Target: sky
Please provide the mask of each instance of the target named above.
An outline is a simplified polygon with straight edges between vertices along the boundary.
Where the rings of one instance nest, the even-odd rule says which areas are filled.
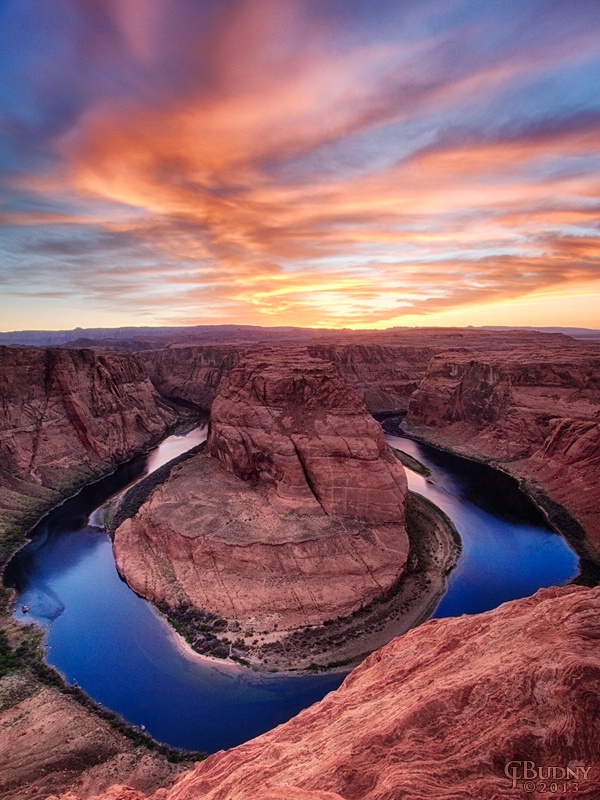
[[[0,0],[0,330],[145,325],[241,324],[368,328],[422,325],[508,325],[600,327],[600,2],[591,0]]]

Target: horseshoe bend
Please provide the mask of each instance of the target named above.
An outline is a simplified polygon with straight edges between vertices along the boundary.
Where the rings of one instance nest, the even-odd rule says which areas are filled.
[[[350,660],[373,648],[360,634],[363,608],[400,596],[409,610],[396,632],[408,629],[444,589],[444,575],[454,562],[455,548],[450,533],[437,523],[435,549],[440,550],[434,584],[418,588],[415,575],[404,581],[409,555],[409,541],[406,528],[407,483],[403,467],[385,442],[381,428],[332,363],[309,356],[304,348],[273,348],[249,355],[238,364],[212,405],[206,450],[174,468],[165,482],[154,489],[132,517],[121,522],[114,535],[114,552],[119,571],[136,592],[155,602],[177,619],[187,607],[222,619],[227,639],[236,634],[236,652],[256,665],[301,667],[329,661]],[[354,643],[325,647],[315,656],[315,642],[325,622],[329,642],[338,627],[352,628]],[[300,643],[304,627],[310,630],[311,646],[304,652]]]
[[[118,353],[98,344],[90,348],[2,348],[2,547],[5,560],[22,543],[36,515],[147,447],[194,414],[193,403],[204,396],[211,413],[207,446],[141,481],[113,505],[114,549],[119,570],[135,591],[158,605],[191,640],[185,621],[217,623],[211,647],[228,640],[225,654],[264,670],[352,665],[374,650],[337,691],[276,730],[198,765],[171,762],[139,731],[127,732],[42,668],[32,633],[4,612],[0,752],[5,767],[0,797],[15,800],[32,796],[114,800],[273,797],[383,800],[402,791],[408,797],[515,797],[507,764],[534,763],[545,774],[583,774],[577,796],[595,798],[600,784],[598,713],[598,589],[575,586],[547,589],[482,615],[432,621],[404,634],[427,615],[457,555],[444,520],[408,491],[403,469],[369,411],[408,411],[401,428],[424,441],[491,463],[518,478],[567,535],[588,567],[585,582],[594,584],[599,521],[594,493],[598,478],[598,346],[550,334],[468,331],[431,334],[422,331],[380,335],[336,334],[328,344],[231,342]],[[428,559],[414,550],[416,540],[429,546]]]

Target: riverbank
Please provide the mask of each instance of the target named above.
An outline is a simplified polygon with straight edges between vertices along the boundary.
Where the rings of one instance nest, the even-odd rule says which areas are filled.
[[[43,631],[35,625],[20,624],[11,615],[17,592],[2,582],[0,586],[0,762],[5,765],[0,778],[0,800],[24,800],[34,795],[42,797],[75,787],[81,796],[97,794],[115,781],[129,784],[148,792],[170,784],[183,769],[190,766],[198,756],[161,745],[140,729],[127,724],[119,716],[95,703],[79,687],[67,685],[61,674],[44,663]],[[159,444],[157,440],[150,443],[131,461],[98,475],[85,474],[82,479],[65,486],[58,496],[33,504],[20,513],[5,513],[0,520],[0,562],[3,572],[13,557],[36,537],[36,533],[52,514],[57,514],[73,498],[90,487],[89,480],[93,478],[92,489],[111,476],[130,465],[132,480],[139,464],[140,471],[147,454]],[[169,435],[187,430],[191,423],[188,418],[167,431]]]
[[[515,480],[522,491],[534,504],[554,531],[563,537],[580,559],[580,573],[571,583],[592,587],[600,584],[600,562],[591,546],[585,530],[575,517],[562,505],[551,497],[547,490],[535,477],[528,475],[522,464],[520,459],[496,459],[482,454],[466,442],[457,445],[446,432],[407,421],[404,416],[388,417],[383,424],[385,432],[411,439],[455,456],[461,457],[493,468]]]
[[[427,500],[414,493],[408,493],[407,528],[411,546],[407,570],[392,589],[350,616],[327,621],[321,626],[299,628],[293,631],[275,631],[269,634],[245,633],[231,623],[225,630],[224,620],[203,621],[203,635],[199,637],[197,614],[185,614],[184,609],[159,608],[195,653],[212,658],[218,653],[260,672],[288,672],[296,674],[326,671],[349,671],[373,651],[427,619],[446,590],[448,576],[457,563],[461,550],[460,537],[448,517]]]

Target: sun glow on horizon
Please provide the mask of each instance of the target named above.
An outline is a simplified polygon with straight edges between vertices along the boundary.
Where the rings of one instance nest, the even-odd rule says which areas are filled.
[[[0,175],[2,235],[0,325],[2,329],[229,323],[367,329],[407,326],[522,325],[600,327],[600,104],[596,77],[600,68],[600,20],[589,3],[576,0],[568,7],[510,0],[494,8],[469,0],[451,5],[410,0],[402,4],[333,0],[320,4],[289,0],[235,0],[231,3],[153,0],[150,14],[113,0],[86,5],[67,0],[53,13],[29,0],[9,0],[0,10],[7,45],[0,58],[3,85]]]

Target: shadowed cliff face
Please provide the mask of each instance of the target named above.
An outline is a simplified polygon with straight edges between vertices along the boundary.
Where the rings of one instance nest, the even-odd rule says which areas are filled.
[[[546,349],[573,346],[573,341],[561,334],[547,334],[531,331],[492,331],[472,329],[457,329],[423,328],[386,331],[330,331],[308,340],[304,332],[298,332],[296,346],[304,347],[310,356],[331,362],[372,413],[387,412],[403,413],[407,410],[410,397],[426,374],[428,365],[433,357],[441,353],[470,353],[472,357],[491,352],[539,352]],[[140,345],[137,355],[157,388],[164,396],[180,398],[209,409],[219,389],[225,387],[230,373],[245,355],[260,352],[265,348],[287,348],[291,345],[282,339],[280,343],[275,342],[271,331],[263,328],[264,340],[261,344],[250,340],[220,341],[216,332],[206,345],[200,340],[186,344],[174,342],[164,349],[144,350]],[[96,342],[96,347],[107,347],[106,343]],[[135,349],[135,342],[130,341],[129,346]]]
[[[189,604],[263,632],[284,631],[349,614],[395,586],[407,562],[408,542],[405,526],[406,479],[402,466],[386,445],[380,426],[370,417],[365,406],[330,363],[310,357],[305,350],[277,350],[248,355],[231,374],[229,382],[213,402],[207,451],[175,468],[166,482],[155,490],[132,518],[122,523],[115,533],[114,550],[118,568],[130,585],[143,596],[172,605]]]
[[[205,409],[210,408],[222,382],[226,383],[228,376],[251,346],[222,344],[214,346],[184,346],[141,352],[137,355],[158,391],[164,396],[179,398],[195,404]]]
[[[542,590],[530,598],[508,603],[489,613],[426,623],[377,651],[351,673],[339,689],[279,728],[227,752],[216,754],[180,778],[173,788],[156,795],[156,800],[251,800],[274,797],[314,800],[336,799],[387,800],[392,797],[406,797],[412,800],[454,800],[458,798],[511,798],[524,795],[522,761],[534,762],[535,768],[555,766],[579,775],[577,797],[596,800],[600,791],[600,652],[600,588],[567,587]],[[101,798],[141,798],[145,795],[120,793],[115,786],[114,793]],[[511,761],[518,788],[512,786]]]
[[[157,393],[135,357],[82,350],[0,347],[0,561],[26,538],[11,526],[31,522],[76,486],[93,479],[131,457],[162,436],[168,427],[176,421],[176,415]],[[138,747],[104,721],[56,688],[41,685],[29,670],[20,670],[0,679],[0,761],[3,765],[0,781],[0,797],[12,800],[49,794],[73,785],[87,797],[118,779],[148,790],[169,782],[179,769]],[[28,633],[7,618],[1,620],[14,650]]]
[[[97,475],[114,465],[131,457],[163,434],[167,427],[176,421],[176,415],[155,390],[135,357],[115,354],[102,354],[89,350],[68,350],[0,347],[0,506],[8,515],[49,504],[59,498],[60,492]]]
[[[485,357],[470,355],[437,356],[432,362],[425,378],[410,400],[407,421],[410,429],[434,443],[448,446],[465,454],[498,462],[503,468],[525,481],[531,492],[544,491],[555,501],[565,506],[586,529],[590,551],[600,557],[600,510],[597,500],[597,487],[600,480],[600,354],[597,349],[573,348],[546,348],[542,353],[489,354]]]
[[[411,394],[424,376],[430,360],[437,351],[435,347],[426,345],[347,344],[342,341],[334,344],[308,344],[305,350],[310,356],[331,362],[343,378],[356,392],[371,412],[405,411]],[[157,389],[164,395],[184,399],[209,409],[220,388],[225,388],[231,372],[247,354],[263,352],[265,345],[233,345],[224,344],[212,346],[181,346],[137,353]]]

